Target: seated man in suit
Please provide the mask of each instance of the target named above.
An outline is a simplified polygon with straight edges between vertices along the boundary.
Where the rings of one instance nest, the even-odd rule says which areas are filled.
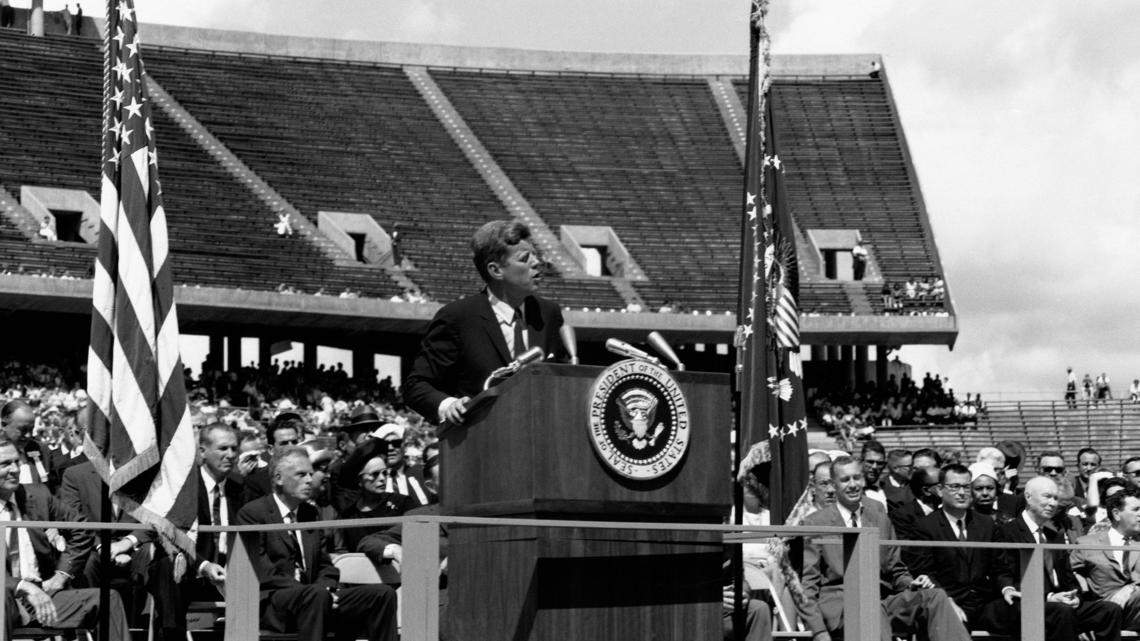
[[[186,613],[192,601],[222,601],[227,555],[233,544],[233,535],[197,532],[196,555],[186,560],[186,568],[180,580],[175,582],[175,561],[160,546],[156,549],[149,573],[151,592],[154,596],[157,638],[167,641],[186,639]],[[237,512],[241,505],[241,485],[231,474],[237,454],[237,432],[226,423],[213,423],[200,428],[198,435],[199,470],[187,482],[196,482],[198,498],[197,521],[199,525],[227,525],[235,523]]]
[[[887,499],[888,511],[897,505],[904,504],[914,498],[909,486],[909,482],[913,468],[912,464],[913,458],[911,452],[905,449],[893,449],[887,453],[887,476],[882,485],[882,489]]]
[[[892,624],[923,627],[929,641],[968,641],[971,637],[943,589],[936,588],[928,575],[913,577],[901,558],[898,547],[881,547],[880,566],[882,606],[881,638],[886,641],[891,638]],[[843,621],[843,576],[845,566],[841,544],[820,544],[809,538],[805,546],[803,578],[804,602],[799,605],[800,615],[813,633],[815,641],[842,640]],[[864,473],[860,462],[848,456],[839,456],[832,462],[831,471],[837,494],[837,503],[805,517],[804,526],[879,527],[881,539],[895,539],[892,526],[880,504],[864,496]]]
[[[333,629],[342,641],[354,640],[361,634],[371,641],[397,641],[397,605],[395,591],[388,585],[364,585],[345,588],[339,585],[339,572],[326,553],[321,530],[308,530],[243,532],[242,537],[261,587],[261,627],[276,632],[296,632],[299,639],[324,639],[327,630]],[[240,525],[257,525],[312,522],[317,520],[317,509],[309,502],[312,492],[312,466],[307,451],[300,447],[286,447],[276,453],[271,463],[273,492],[242,507],[237,518]]]
[[[913,498],[908,502],[892,505],[888,511],[889,518],[896,533],[903,539],[913,539],[913,528],[917,520],[936,511],[941,501],[941,496],[939,492],[939,480],[941,473],[940,468],[924,467],[914,469],[909,485]],[[908,553],[914,548],[907,548]]]
[[[491,221],[477,230],[472,240],[475,266],[486,286],[483,291],[443,306],[431,322],[403,388],[403,396],[407,405],[426,418],[442,422],[462,423],[469,399],[480,392],[487,376],[496,368],[504,366],[531,347],[541,347],[544,355],[561,354],[559,331],[564,321],[558,305],[536,295],[541,276],[541,262],[531,241],[529,228],[517,221]]]
[[[1140,570],[1137,566],[1137,559],[1140,555],[1140,546],[1138,552],[1076,549],[1071,552],[1071,563],[1073,571],[1086,577],[1090,592],[1098,597],[1120,605],[1123,609],[1123,629],[1140,632]],[[1108,529],[1080,537],[1078,543],[1092,545],[1136,545],[1140,535],[1140,490],[1133,485],[1111,494],[1104,502],[1112,526]]]
[[[32,435],[35,422],[35,415],[31,406],[25,400],[13,399],[0,407],[0,424],[7,439],[16,446],[19,456],[19,479],[22,484],[45,483],[53,492],[50,457]]]
[[[152,552],[149,546],[154,540],[154,530],[139,524],[139,528],[130,532],[113,531],[110,551],[111,567],[103,568],[97,534],[94,535],[95,546],[88,558],[81,580],[82,587],[98,588],[105,580],[118,592],[130,617],[135,617],[142,609],[146,593],[142,590]],[[81,463],[64,468],[58,497],[62,503],[74,512],[82,514],[86,521],[103,522],[102,506],[103,496],[106,488],[91,461],[85,460]],[[114,506],[109,522],[118,523],[138,523],[129,513]]]
[[[1044,627],[1047,641],[1074,641],[1080,632],[1092,632],[1097,641],[1114,641],[1120,638],[1122,612],[1119,605],[1106,601],[1092,601],[1083,599],[1079,592],[1079,585],[1069,563],[1069,555],[1062,551],[1045,550],[1045,576],[1046,602]],[[1050,477],[1040,476],[1029,481],[1024,488],[1026,507],[1016,518],[998,525],[997,541],[1011,543],[1063,543],[1062,536],[1051,524],[1058,507],[1058,487]],[[1009,604],[1021,597],[1018,579],[1021,575],[1021,556],[1018,549],[1008,549],[1005,554],[1005,560],[998,567],[1000,573],[997,579],[1003,597]]]
[[[6,577],[6,638],[11,638],[11,630],[17,625],[36,625],[66,628],[94,629],[99,619],[99,589],[67,589],[71,580],[82,573],[92,544],[92,537],[89,531],[77,529],[61,531],[66,543],[62,552],[50,541],[46,532],[38,528],[10,528],[8,546],[9,572]],[[83,516],[70,510],[50,495],[44,484],[20,484],[20,456],[17,446],[6,438],[0,437],[0,520],[15,523],[26,520],[83,522]],[[108,603],[109,637],[114,641],[129,641],[130,635],[122,604],[117,592],[111,590]]]
[[[266,432],[270,451],[274,453],[286,447],[298,446],[303,441],[305,423],[300,415],[291,411],[286,411],[275,416],[272,423]],[[270,468],[266,466],[253,468],[244,478],[242,484],[243,490],[241,499],[243,504],[271,493]]]
[[[930,548],[909,548],[914,551],[912,568],[917,572],[928,573],[936,584],[946,591],[971,628],[1007,635],[1016,634],[1020,615],[1018,604],[1005,601],[997,591],[996,570],[1005,557],[994,549],[934,547]],[[955,463],[944,467],[941,473],[940,486],[942,499],[940,509],[916,520],[913,530],[915,540],[946,541],[994,542],[996,525],[992,519],[971,509],[973,499],[970,469]]]

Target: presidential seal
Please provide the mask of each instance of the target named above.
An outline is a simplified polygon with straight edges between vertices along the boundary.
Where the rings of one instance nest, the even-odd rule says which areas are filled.
[[[689,412],[685,398],[678,384],[664,367],[651,363],[632,359],[618,362],[605,369],[595,381],[589,399],[589,434],[595,451],[612,470],[625,477],[640,480],[656,479],[674,469],[683,458],[690,441]]]

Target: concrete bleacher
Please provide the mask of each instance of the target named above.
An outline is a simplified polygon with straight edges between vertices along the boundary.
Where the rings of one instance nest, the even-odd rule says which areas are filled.
[[[916,427],[879,427],[874,436],[888,448],[897,447],[912,449],[930,446],[962,452],[972,460],[980,449],[1005,440],[1019,441],[1027,448],[1028,456],[1022,466],[1023,474],[1032,469],[1037,455],[1044,451],[1055,450],[1062,452],[1069,466],[1075,470],[1077,450],[1087,446],[1095,447],[1102,457],[1102,463],[1112,469],[1118,469],[1122,461],[1134,455],[1140,455],[1140,448],[1130,441],[1131,428],[1140,423],[1140,405],[1124,400],[1113,400],[1095,404],[1079,400],[1075,408],[1070,408],[1064,400],[1050,401],[997,401],[987,403],[988,412],[978,415],[977,425]]]
[[[158,143],[160,175],[177,283],[270,290],[282,284],[311,293],[335,283],[340,292],[346,287],[375,296],[389,296],[400,292],[372,270],[337,267],[301,237],[280,238],[272,227],[276,219],[245,187],[232,179],[158,109],[152,115]],[[0,92],[0,111],[21,116],[0,119],[0,183],[13,194],[24,184],[83,190],[97,200],[100,196],[99,166],[102,92],[102,55],[96,42],[62,37],[31,38],[0,33],[0,55],[4,60],[6,90]],[[77,244],[30,243],[9,221],[0,222],[0,243],[4,243],[0,270],[87,276],[94,260],[94,247]]]
[[[695,310],[724,310],[734,308],[739,272],[739,231],[742,171],[706,80],[685,78],[613,77],[595,74],[535,74],[431,69],[434,79],[503,169],[553,229],[561,225],[611,226],[651,280],[633,284],[653,309],[669,298]]]

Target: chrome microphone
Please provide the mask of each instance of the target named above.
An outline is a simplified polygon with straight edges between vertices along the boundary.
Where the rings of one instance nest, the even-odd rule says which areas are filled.
[[[609,338],[605,344],[605,348],[611,352],[629,358],[649,362],[661,366],[660,360],[644,351],[640,350],[625,342],[615,338]]]
[[[559,335],[564,348],[569,357],[569,363],[575,365],[579,364],[576,334],[574,327],[569,325],[564,324],[559,330]]]
[[[649,332],[648,339],[648,343],[660,354],[665,358],[673,363],[678,371],[685,371],[685,367],[661,333],[657,331]]]
[[[510,363],[491,372],[485,381],[483,387],[484,390],[488,389],[492,381],[499,379],[506,378],[516,373],[524,367],[532,363],[543,359],[543,351],[541,347],[536,346],[527,350]]]

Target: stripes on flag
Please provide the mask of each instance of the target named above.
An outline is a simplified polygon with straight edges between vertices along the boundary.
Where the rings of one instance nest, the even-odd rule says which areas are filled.
[[[779,176],[785,168],[776,154],[768,92],[770,85],[770,43],[764,23],[768,0],[753,0],[751,60],[745,164],[745,190],[742,228],[740,301],[738,310],[737,351],[737,372],[733,378],[739,448],[738,476],[757,467],[770,489],[770,508],[773,524],[783,524],[807,486],[807,457],[806,412],[799,352],[798,271],[793,227]]]
[[[133,0],[111,1],[107,20],[105,103],[102,163],[101,221],[94,276],[91,340],[88,361],[88,392],[92,411],[84,450],[110,488],[112,501],[141,522],[155,527],[168,550],[194,551],[194,544],[185,532],[196,519],[197,484],[192,481],[197,454],[184,385],[166,225],[151,116],[152,105],[145,86]]]

